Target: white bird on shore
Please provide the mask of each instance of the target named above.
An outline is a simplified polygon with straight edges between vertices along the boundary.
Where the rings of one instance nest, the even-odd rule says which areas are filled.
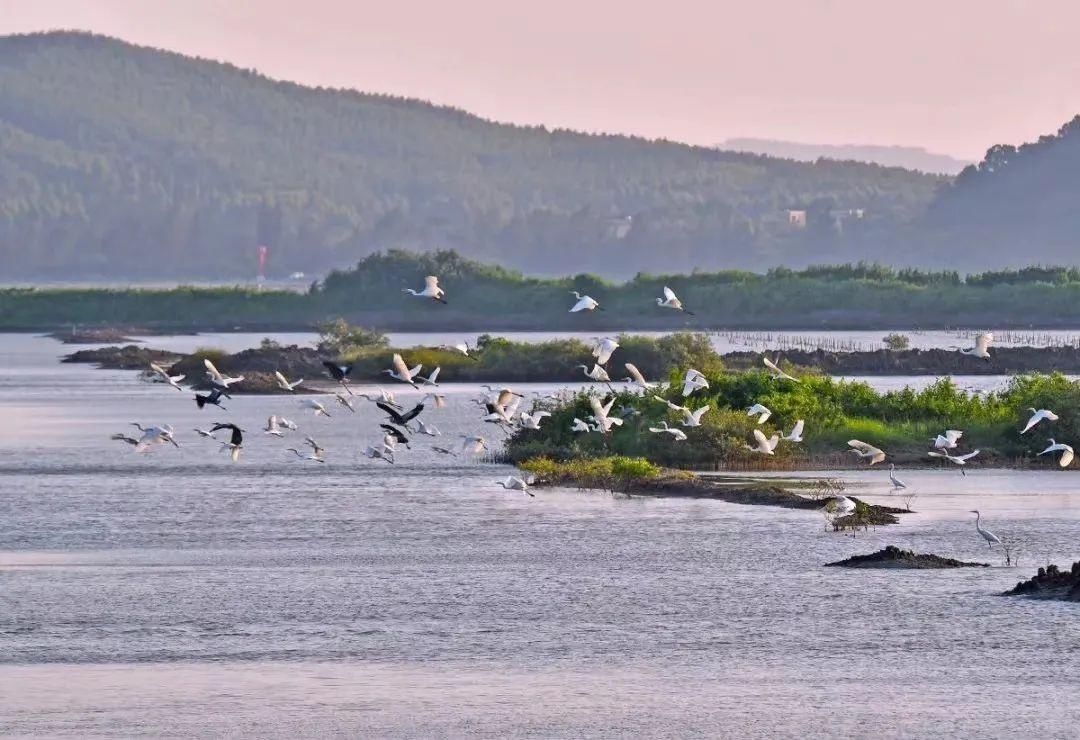
[[[927,453],[930,457],[946,459],[957,465],[963,466],[967,464],[967,461],[973,458],[979,454],[980,450],[977,449],[964,455],[955,456],[950,454],[947,449],[943,452],[931,451]]]
[[[1059,416],[1051,410],[1045,409],[1028,408],[1032,414],[1024,428],[1020,432],[1021,435],[1027,432],[1043,420],[1054,421],[1059,420]]]
[[[418,426],[418,433],[423,435],[435,437],[442,434],[438,427],[433,424],[428,424],[424,422],[422,418],[417,417],[415,420]]]
[[[295,448],[287,448],[287,451],[293,452],[295,456],[303,460],[325,463],[325,459],[318,454],[314,452],[306,454],[302,453]]]
[[[642,374],[634,364],[630,363],[625,363],[625,367],[630,376],[622,380],[641,390],[647,392],[656,386],[656,384],[647,382]]]
[[[531,497],[535,496],[529,489],[528,483],[524,480],[518,477],[512,476],[508,476],[505,481],[497,481],[496,484],[500,485],[506,490],[517,490],[522,492]]]
[[[763,356],[763,363],[768,370],[769,370],[773,377],[780,379],[785,379],[800,383],[800,380],[786,373],[776,364],[766,356]]]
[[[867,443],[862,442],[856,439],[848,440],[848,445],[852,448],[852,452],[856,454],[861,458],[869,460],[869,465],[873,465],[884,461],[886,457],[886,453],[880,449]]]
[[[265,434],[270,435],[268,436],[282,437],[283,435],[277,415],[271,415],[268,419],[266,425],[263,430]]]
[[[482,451],[490,450],[484,437],[475,435],[459,435],[462,439],[462,454],[478,454]]]
[[[754,405],[748,408],[746,412],[748,416],[758,416],[756,423],[758,424],[762,424],[770,418],[772,411],[760,403],[755,403]]]
[[[673,309],[684,313],[693,317],[693,313],[685,309],[682,303],[675,293],[668,286],[663,286],[663,298],[656,298],[656,304],[660,307]]]
[[[244,376],[228,377],[219,372],[216,367],[210,359],[204,357],[204,365],[206,369],[212,385],[214,385],[220,388],[227,389],[231,385],[245,380]]]
[[[162,378],[165,382],[179,391],[185,390],[180,386],[179,381],[183,380],[186,376],[182,374],[174,376],[169,375],[166,369],[154,362],[150,362],[149,365],[150,369],[157,375]]]
[[[615,401],[613,396],[606,405],[601,403],[595,396],[590,396],[589,401],[590,406],[593,412],[593,419],[600,431],[607,433],[611,431],[612,426],[622,426],[624,422],[621,418],[608,416]]]
[[[386,374],[395,379],[408,384],[417,389],[419,389],[414,380],[424,365],[419,364],[412,368],[408,368],[400,354],[395,353],[392,357],[392,361],[393,369],[384,369],[381,373]]]
[[[891,482],[894,489],[906,489],[907,485],[902,481],[895,476],[895,465],[890,463],[889,473],[889,477]]]
[[[530,414],[524,411],[520,413],[520,424],[523,429],[529,429],[538,430],[543,419],[551,416],[551,413],[547,411],[537,411]]]
[[[782,440],[790,442],[803,442],[804,420],[798,419],[794,425],[790,434],[781,436]]]
[[[573,420],[570,431],[577,433],[582,433],[594,431],[593,427],[583,420],[575,417]]]
[[[1062,454],[1058,461],[1060,467],[1064,468],[1070,465],[1074,458],[1074,451],[1071,446],[1063,443],[1056,443],[1054,439],[1050,438],[1048,447],[1038,454],[1039,456],[1051,453],[1061,451]]]
[[[363,454],[372,459],[380,459],[386,461],[387,463],[394,464],[394,457],[393,450],[388,448],[384,444],[378,447],[369,445],[363,450]]]
[[[931,439],[936,449],[955,449],[959,439],[963,436],[963,432],[959,430],[946,430],[944,434],[940,434]]]
[[[610,383],[610,377],[604,368],[600,367],[598,364],[594,364],[591,370],[587,366],[582,364],[575,367],[581,368],[586,376],[591,379],[598,382]]]
[[[592,355],[596,360],[597,364],[602,365],[606,365],[614,351],[620,346],[617,341],[609,337],[605,337],[596,340],[592,348]]]
[[[993,334],[989,332],[980,334],[976,337],[975,346],[971,348],[959,349],[959,353],[972,356],[987,360],[991,359],[988,349],[993,340]]]
[[[755,453],[770,455],[775,455],[775,450],[780,440],[779,434],[774,433],[772,436],[767,438],[761,430],[756,428],[752,430],[754,438],[756,442],[756,446],[748,445],[743,446],[748,450]]]
[[[648,432],[659,434],[670,434],[674,441],[683,441],[687,439],[687,435],[682,430],[673,427],[669,427],[666,421],[660,421],[658,427],[648,427]]]
[[[287,392],[292,392],[304,382],[303,378],[292,382],[288,381],[284,375],[279,371],[275,371],[274,374],[276,381],[278,387]]]
[[[977,517],[976,522],[976,529],[979,535],[982,536],[987,543],[988,547],[992,549],[994,543],[1001,544],[1001,540],[992,532],[981,527],[981,513],[977,510],[971,510],[971,513],[976,513]]]
[[[402,292],[410,294],[414,296],[427,298],[441,303],[446,304],[445,296],[445,292],[438,284],[438,278],[435,276],[427,276],[424,278],[425,286],[420,292],[410,288],[405,288]]]
[[[690,367],[686,372],[684,379],[682,395],[687,397],[697,390],[702,389],[706,389],[710,387],[708,382],[702,373]]]
[[[327,411],[323,404],[313,399],[303,399],[298,403],[301,407],[312,410],[315,416],[323,415],[329,418],[331,416]]]
[[[569,311],[570,313],[585,311],[592,311],[598,309],[603,310],[597,301],[589,296],[580,294],[578,291],[570,291],[575,297],[577,301]]]

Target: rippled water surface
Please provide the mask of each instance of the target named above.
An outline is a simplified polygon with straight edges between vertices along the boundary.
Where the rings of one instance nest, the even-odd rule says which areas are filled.
[[[358,457],[357,450],[376,439],[373,406],[314,420],[285,397],[236,397],[226,412],[196,410],[188,394],[141,382],[132,374],[56,364],[64,348],[50,340],[4,336],[0,378],[0,734],[20,736],[186,736],[783,737],[1075,737],[1080,719],[1080,611],[1076,605],[1019,601],[997,596],[1041,563],[1080,560],[1080,477],[1070,472],[902,471],[914,497],[890,495],[886,471],[839,473],[854,495],[916,509],[899,524],[850,537],[827,532],[820,514],[704,501],[629,499],[569,490],[539,490],[534,500],[493,485],[508,469],[436,454],[420,439],[393,465]],[[887,544],[993,563],[991,568],[932,572],[842,571],[822,564]],[[266,438],[257,431],[273,411],[288,414],[328,449],[325,466],[291,459],[285,449],[299,440]],[[173,423],[183,446],[141,456],[107,437],[132,421]],[[427,414],[450,439],[478,429],[472,387],[446,386],[451,406]],[[189,430],[230,418],[250,431],[238,465]],[[1021,568],[1009,568],[977,538],[969,510],[978,508],[996,533],[1021,544]]]

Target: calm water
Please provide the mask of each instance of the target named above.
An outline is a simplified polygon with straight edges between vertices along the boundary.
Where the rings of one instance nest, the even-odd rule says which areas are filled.
[[[7,736],[129,736],[688,737],[1075,737],[1080,714],[1080,612],[1076,605],[1015,601],[995,596],[1042,563],[1080,560],[1080,478],[1068,472],[902,471],[915,495],[903,524],[852,537],[826,532],[819,514],[701,501],[627,499],[568,490],[538,491],[534,500],[493,485],[508,469],[436,455],[419,439],[395,466],[356,457],[356,450],[375,439],[372,406],[316,420],[297,411],[295,398],[237,397],[225,412],[197,412],[188,395],[137,381],[133,374],[55,364],[64,348],[50,340],[0,335],[0,628],[0,734]],[[991,569],[914,573],[836,571],[821,564],[887,544],[994,563]],[[283,450],[299,440],[265,438],[256,431],[272,412],[285,412],[328,448],[326,465],[292,461]],[[141,456],[106,438],[132,421],[173,423],[184,447]],[[188,430],[230,418],[250,431],[239,465]],[[427,415],[450,436],[480,429],[467,402],[476,388],[447,386],[452,405]],[[1005,568],[976,535],[969,509],[1000,535],[1022,544],[1021,568]],[[855,495],[904,505],[888,488],[886,471],[839,473]]]

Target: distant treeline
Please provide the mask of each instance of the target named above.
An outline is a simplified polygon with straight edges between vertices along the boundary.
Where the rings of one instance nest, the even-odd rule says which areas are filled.
[[[236,288],[180,288],[168,290],[12,289],[0,291],[0,329],[39,330],[79,326],[114,325],[166,330],[263,330],[306,329],[340,316],[355,324],[387,330],[557,330],[606,331],[625,329],[794,328],[932,328],[963,326],[976,328],[1080,326],[1080,269],[1045,267],[989,272],[963,277],[954,272],[929,272],[867,264],[821,266],[799,271],[779,269],[762,274],[739,271],[677,275],[639,275],[625,283],[614,283],[586,274],[556,279],[531,278],[510,270],[469,260],[451,251],[418,254],[394,250],[365,258],[352,270],[334,272],[304,293]],[[422,288],[424,275],[437,275],[447,294],[447,306],[404,294],[405,287]],[[571,315],[572,289],[593,296],[605,310]],[[692,316],[656,306],[664,285],[676,290]]]

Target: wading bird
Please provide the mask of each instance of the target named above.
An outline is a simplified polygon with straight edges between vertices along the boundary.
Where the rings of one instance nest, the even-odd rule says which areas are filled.
[[[1025,426],[1020,432],[1021,435],[1027,432],[1043,420],[1051,421],[1055,421],[1059,420],[1059,416],[1051,410],[1045,409],[1028,408],[1032,415]]]
[[[668,308],[682,312],[693,317],[693,313],[684,308],[683,304],[674,292],[668,286],[663,286],[663,298],[656,298],[656,303],[659,307]]]
[[[355,413],[356,411],[355,407],[351,400],[347,397],[339,393],[334,394],[336,400],[338,404],[342,406],[351,412]]]
[[[322,403],[314,399],[302,399],[298,404],[303,408],[313,410],[315,416],[323,415],[329,418],[331,416],[327,411]]]
[[[380,426],[385,432],[385,444],[393,449],[399,443],[404,445],[407,449],[411,449],[409,439],[405,434],[395,427],[389,424],[381,423]]]
[[[230,385],[240,382],[244,380],[244,376],[237,376],[233,377],[225,376],[221,374],[211,360],[204,358],[204,365],[207,371],[207,375],[212,385],[223,390],[227,390]]]
[[[291,431],[297,431],[298,427],[296,423],[284,417],[278,416],[278,422],[280,426]]]
[[[319,457],[323,457],[325,452],[324,448],[322,448],[311,436],[306,436],[304,441],[312,450],[315,455]]]
[[[687,370],[684,378],[682,396],[687,397],[697,390],[709,388],[709,383],[701,372],[692,368]]]
[[[593,419],[600,431],[606,433],[610,432],[612,426],[623,426],[623,419],[609,416],[616,397],[612,397],[607,404],[601,404],[599,399],[594,396],[589,396],[589,405],[593,412]]]
[[[182,385],[180,387],[179,381],[183,380],[186,376],[182,374],[174,376],[169,375],[166,369],[154,362],[150,362],[149,365],[150,369],[158,376],[162,378],[165,382],[179,391],[183,391]]]
[[[796,382],[800,382],[798,379],[786,373],[775,363],[766,356],[763,356],[763,363],[774,378],[790,380]]]
[[[578,291],[570,291],[575,297],[577,301],[569,311],[570,312],[592,311],[598,309],[603,310],[597,301],[589,296],[580,294]]]
[[[635,387],[640,389],[644,392],[648,392],[656,386],[656,384],[647,382],[642,374],[634,364],[630,363],[625,363],[625,367],[630,376],[625,378],[624,377],[623,381]]]
[[[277,415],[271,415],[268,419],[266,425],[263,430],[265,434],[270,435],[268,436],[282,437],[283,433]]]
[[[468,342],[463,342],[452,345],[442,345],[443,349],[455,351],[472,360],[478,360],[479,358],[469,353],[476,351],[475,348],[471,347]]]
[[[169,424],[155,425],[144,427],[139,423],[133,421],[131,425],[136,427],[142,434],[138,442],[139,445],[146,446],[157,443],[170,443],[179,449],[179,444],[175,441],[173,427]]]
[[[781,436],[781,440],[792,442],[803,442],[804,420],[800,419],[796,421],[796,422],[790,434]]]
[[[506,490],[517,490],[522,492],[533,498],[535,496],[529,489],[527,482],[521,478],[509,475],[505,481],[497,481],[496,484],[500,485]]]
[[[760,403],[756,403],[747,409],[746,416],[757,416],[758,418],[755,424],[763,424],[772,415],[772,411]]]
[[[212,432],[198,428],[194,428],[193,431],[195,431],[200,437],[213,439],[216,440],[216,438]]]
[[[620,346],[617,341],[609,337],[605,337],[596,340],[592,348],[592,356],[596,359],[596,363],[600,365],[606,365],[614,351]]]
[[[667,422],[662,420],[657,427],[648,427],[648,432],[659,434],[668,434],[672,437],[674,441],[683,441],[687,439],[687,435],[682,430],[668,426]]]
[[[413,378],[417,376],[424,365],[419,364],[412,368],[408,368],[400,354],[395,353],[392,357],[392,369],[384,369],[381,374],[387,374],[396,380],[409,384],[415,389],[419,389]]]
[[[433,424],[429,425],[424,422],[422,418],[417,418],[416,422],[418,426],[418,433],[423,435],[435,437],[436,436],[441,436],[441,432],[438,427]]]
[[[279,371],[275,371],[274,375],[277,384],[279,388],[287,392],[295,392],[295,389],[303,383],[303,378],[292,382],[288,381],[284,375]]]
[[[848,445],[852,448],[851,451],[858,455],[860,458],[868,460],[870,466],[884,461],[886,457],[886,453],[880,449],[869,444],[860,441],[856,439],[848,440]]]
[[[215,423],[211,428],[211,432],[227,429],[231,431],[230,441],[222,443],[220,450],[229,449],[231,458],[233,462],[238,461],[242,447],[243,437],[243,430],[234,424],[230,423]]]
[[[417,375],[416,378],[422,382],[421,385],[424,386],[430,385],[438,387],[437,379],[442,367],[437,367],[426,377]]]
[[[390,405],[381,401],[377,401],[376,406],[387,414],[391,422],[400,426],[408,428],[408,423],[417,417],[423,411],[425,407],[423,403],[418,404],[410,410],[406,412],[402,412]]]
[[[293,453],[298,458],[304,460],[325,463],[325,459],[313,452],[311,453],[305,454],[295,448],[288,448],[285,450]]]
[[[969,355],[990,361],[991,357],[988,351],[989,346],[993,340],[993,334],[989,332],[980,334],[976,337],[975,346],[971,348],[961,349],[958,351],[962,354]]]
[[[1060,451],[1062,454],[1057,463],[1063,468],[1068,467],[1074,459],[1074,449],[1069,445],[1061,443],[1056,443],[1054,439],[1050,438],[1048,447],[1037,455],[1043,455]]]
[[[389,405],[401,411],[402,406],[396,402],[393,392],[389,392],[380,387],[379,389],[379,398],[374,398],[368,394],[356,394],[356,396],[376,403],[380,401]]]
[[[348,384],[348,378],[353,368],[353,364],[341,365],[325,360],[322,363],[327,370],[330,377],[342,385],[350,396],[354,394]]]
[[[585,433],[594,431],[593,427],[583,420],[575,417],[573,420],[570,430],[575,433]]]
[[[1001,540],[993,533],[985,529],[981,525],[981,513],[977,510],[971,510],[970,514],[974,512],[977,516],[975,525],[978,534],[983,537],[991,550],[994,543],[1001,544]]]
[[[454,457],[457,457],[457,453],[456,453],[449,449],[444,447],[438,446],[433,445],[431,449],[437,453]]]
[[[889,473],[889,477],[891,482],[894,489],[906,489],[907,485],[902,481],[895,476],[895,464],[890,464]]]
[[[542,419],[552,416],[549,411],[537,411],[531,414],[523,411],[520,414],[520,424],[523,429],[528,429],[539,430]]]
[[[980,451],[977,449],[964,455],[955,456],[950,454],[947,449],[943,452],[931,451],[927,453],[929,457],[941,458],[949,461],[957,465],[962,466],[966,465],[968,461],[978,455]],[[961,470],[962,474],[966,475],[965,471]]]
[[[446,304],[445,296],[445,292],[438,284],[438,277],[429,275],[424,278],[425,286],[422,290],[418,291],[410,288],[403,289],[403,293],[408,293],[414,296],[427,298],[433,301]]]
[[[363,452],[363,454],[372,459],[381,459],[391,464],[395,464],[393,450],[392,450],[383,445],[378,447],[369,445]]]
[[[610,383],[610,377],[604,368],[597,364],[594,364],[591,370],[586,365],[582,364],[575,367],[582,369],[586,377],[598,382]]]
[[[428,393],[421,399],[421,403],[427,403],[430,398],[435,408],[439,409],[447,407],[446,396],[441,394]]]
[[[963,432],[959,430],[946,430],[944,434],[940,434],[930,440],[934,443],[935,449],[955,449],[959,439],[963,436]]]
[[[478,454],[483,450],[488,450],[487,441],[481,436],[459,435],[462,439],[462,452],[465,454]]]
[[[205,394],[196,394],[194,398],[198,408],[203,409],[207,404],[216,406],[224,410],[228,410],[219,402],[224,394],[221,388],[213,387],[209,393]]]
[[[768,439],[761,430],[754,428],[753,435],[757,446],[743,445],[747,450],[760,454],[773,455],[780,439],[779,435],[775,433]]]

